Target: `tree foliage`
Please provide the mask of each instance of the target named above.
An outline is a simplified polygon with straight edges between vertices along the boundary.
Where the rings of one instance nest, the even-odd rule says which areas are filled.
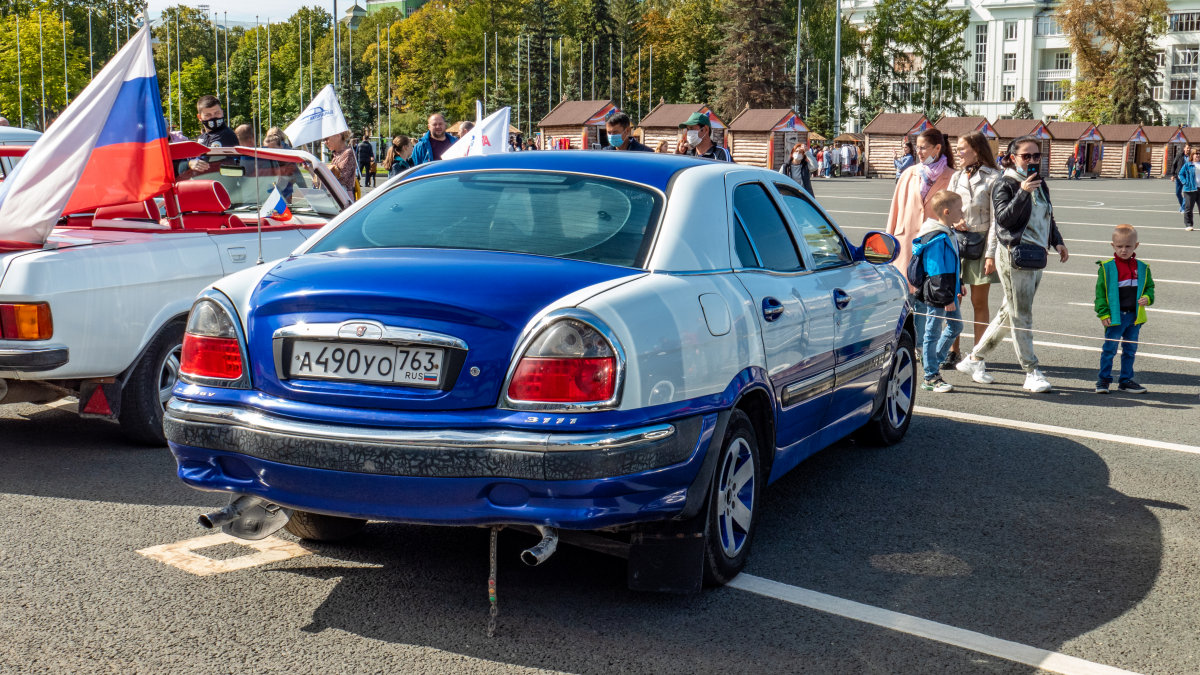
[[[713,106],[719,114],[732,118],[746,106],[764,108],[790,107],[794,96],[793,86],[780,67],[790,56],[788,31],[775,17],[786,15],[789,3],[784,0],[728,0],[725,5],[723,34],[720,41],[720,50],[711,68],[711,77],[717,93]]]
[[[1057,19],[1067,38],[1076,62],[1078,80],[1073,88],[1073,97],[1067,106],[1070,115],[1077,117],[1090,116],[1089,121],[1123,123],[1161,123],[1162,111],[1150,92],[1160,83],[1155,57],[1157,39],[1166,31],[1167,0],[1064,0],[1057,9]]]

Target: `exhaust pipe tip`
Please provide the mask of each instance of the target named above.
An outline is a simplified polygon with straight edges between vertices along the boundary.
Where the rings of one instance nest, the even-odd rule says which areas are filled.
[[[216,515],[217,512],[213,512],[212,514],[201,514],[198,518],[198,523],[206,529],[214,529],[215,526],[212,520],[212,516]]]
[[[539,543],[523,551],[520,555],[522,562],[529,566],[536,566],[546,561],[556,550],[558,542],[558,534],[556,529],[551,527],[537,526],[538,532],[544,536]]]

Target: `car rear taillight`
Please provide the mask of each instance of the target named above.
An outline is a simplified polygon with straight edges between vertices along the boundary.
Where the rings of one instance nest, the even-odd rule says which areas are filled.
[[[596,403],[610,401],[616,393],[618,363],[612,345],[593,327],[577,319],[563,319],[552,324],[543,330],[521,356],[512,374],[507,391],[508,398],[514,402],[559,403]]]
[[[2,303],[0,307],[0,338],[14,340],[49,340],[53,334],[53,326],[50,307],[47,303]]]
[[[213,300],[200,299],[193,307],[185,332],[182,348],[180,374],[184,379],[195,378],[223,380],[241,380],[244,370],[241,347],[232,318],[226,310]]]

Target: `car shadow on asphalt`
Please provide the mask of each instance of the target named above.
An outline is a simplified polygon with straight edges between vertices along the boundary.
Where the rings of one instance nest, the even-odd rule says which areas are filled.
[[[748,573],[1050,650],[1123,614],[1145,597],[1159,571],[1163,537],[1151,507],[1184,508],[1127,497],[1109,486],[1108,467],[1091,449],[1071,440],[1042,434],[979,426],[938,418],[921,418],[902,445],[878,450],[846,442],[817,455],[768,490]],[[522,566],[517,554],[537,538],[511,529],[501,532],[498,562],[499,634],[487,640],[487,530],[421,527],[372,522],[364,533],[343,544],[315,544],[318,557],[297,560],[271,573],[340,580],[310,616],[295,616],[298,631],[317,632],[332,628],[387,642],[420,645],[505,663],[578,672],[604,671],[749,672],[763,669],[820,672],[1032,672],[1036,669],[730,589],[711,589],[692,597],[628,592],[622,560],[565,545],[538,569]],[[320,556],[372,567],[321,566]]]
[[[70,412],[48,408],[18,417],[0,419],[0,493],[130,504],[210,506],[215,502],[213,496],[187,488],[176,476],[176,462],[167,447],[149,447],[131,443],[123,436],[119,426],[107,421],[81,418]]]

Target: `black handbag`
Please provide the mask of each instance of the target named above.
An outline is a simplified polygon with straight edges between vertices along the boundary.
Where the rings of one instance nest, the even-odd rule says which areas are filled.
[[[956,230],[955,234],[960,257],[967,260],[977,260],[983,257],[986,248],[987,238],[986,233],[982,233]]]
[[[1012,246],[1010,250],[1012,257],[1013,266],[1018,269],[1025,270],[1037,270],[1044,269],[1047,264],[1047,249],[1039,245],[1033,244],[1020,243]]]

